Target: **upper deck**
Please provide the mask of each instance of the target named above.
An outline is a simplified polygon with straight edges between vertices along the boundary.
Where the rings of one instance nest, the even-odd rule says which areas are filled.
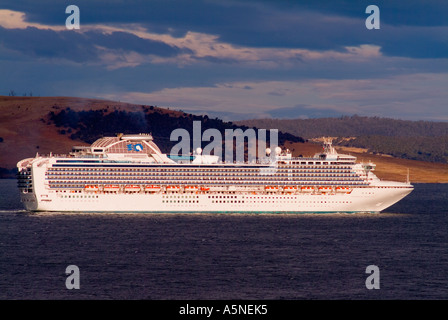
[[[321,167],[330,168],[330,166],[343,165],[347,165],[352,166],[356,164],[356,157],[344,154],[338,154],[332,145],[330,140],[325,140],[322,153],[317,153],[311,157],[292,157],[290,150],[283,150],[277,146],[274,153],[271,154],[270,149],[266,149],[266,156],[247,162],[222,161],[219,156],[202,154],[202,150],[199,149],[194,153],[187,155],[168,154],[162,153],[158,146],[154,143],[152,135],[148,134],[140,134],[126,135],[120,134],[115,137],[104,137],[97,140],[90,146],[75,146],[68,155],[51,155],[40,157],[36,155],[35,159],[40,158],[48,158],[50,163],[66,163],[117,164],[121,163],[179,165],[178,164],[204,165],[209,164],[227,166],[236,164],[242,166],[260,165],[265,166],[269,166],[276,165],[280,167],[317,169]],[[19,169],[29,166],[34,160],[30,158],[20,161],[17,165]],[[369,170],[373,170],[375,166],[373,163],[368,163]]]
[[[204,155],[199,152],[186,156],[173,156],[162,153],[150,135],[121,135],[116,137],[101,138],[88,147],[74,147],[72,153],[63,156],[53,155],[24,159],[18,163],[20,183],[24,190],[31,190],[31,176],[38,172],[38,181],[42,181],[46,188],[57,190],[82,190],[93,185],[100,189],[110,185],[122,188],[127,185],[141,186],[140,188],[155,184],[164,188],[174,185],[227,188],[232,187],[246,187],[264,188],[268,186],[279,186],[297,188],[301,186],[317,188],[325,185],[335,190],[340,187],[364,187],[380,185],[380,181],[372,172],[376,166],[372,163],[356,163],[356,156],[338,154],[331,145],[331,142],[324,145],[323,152],[316,154],[312,157],[295,157],[287,150],[276,149],[274,155],[244,163],[218,161],[218,156]]]

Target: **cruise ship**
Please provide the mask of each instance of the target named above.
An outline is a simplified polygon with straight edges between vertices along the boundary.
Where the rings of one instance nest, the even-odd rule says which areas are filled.
[[[291,153],[278,147],[267,158],[249,162],[223,162],[218,156],[201,154],[200,148],[189,157],[177,157],[161,152],[150,134],[120,135],[113,137],[103,137],[94,142],[91,146],[75,147],[66,155],[38,155],[18,162],[18,185],[22,202],[27,211],[78,212],[215,213],[333,213],[380,212],[402,199],[412,191],[414,187],[408,182],[382,181],[374,173],[375,163],[358,163],[355,156],[337,153],[330,140],[325,140],[322,152],[310,157],[293,157]]]

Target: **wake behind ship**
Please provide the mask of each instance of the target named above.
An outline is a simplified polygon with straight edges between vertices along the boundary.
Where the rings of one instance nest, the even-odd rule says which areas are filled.
[[[187,160],[162,153],[149,133],[100,138],[88,147],[76,147],[67,155],[36,156],[18,162],[18,185],[22,202],[27,210],[34,211],[108,212],[190,212],[194,213],[207,212],[299,213],[312,212],[321,213],[344,212],[380,212],[408,195],[413,189],[412,184],[379,180],[372,171],[376,168],[373,163],[356,163],[356,157],[337,153],[329,141],[324,142],[324,151],[311,157],[295,157],[277,147],[275,155],[249,163],[222,163],[218,156],[202,155],[200,151]]]

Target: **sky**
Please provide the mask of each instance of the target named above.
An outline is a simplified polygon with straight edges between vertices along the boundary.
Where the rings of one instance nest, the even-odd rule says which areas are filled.
[[[71,1],[51,0],[0,0],[0,95],[7,95],[14,91],[16,95],[51,96],[66,96],[104,99],[162,107],[220,118],[227,121],[260,118],[300,119],[350,115],[373,116],[412,120],[448,121],[448,0],[399,1],[393,0],[296,0],[245,0],[75,0]],[[65,13],[69,4],[79,7],[79,30],[68,27],[73,25],[72,11]],[[378,20],[369,20],[372,12],[365,9],[372,4],[378,6]],[[367,29],[366,21],[379,23],[379,29]]]

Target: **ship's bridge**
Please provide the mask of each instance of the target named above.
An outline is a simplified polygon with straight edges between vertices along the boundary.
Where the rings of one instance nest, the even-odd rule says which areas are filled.
[[[332,161],[336,161],[340,163],[344,163],[353,164],[355,163],[357,158],[355,156],[344,154],[339,154],[333,146],[330,138],[326,138],[324,139],[323,148],[323,152],[314,154],[314,158],[316,158],[322,160]]]

